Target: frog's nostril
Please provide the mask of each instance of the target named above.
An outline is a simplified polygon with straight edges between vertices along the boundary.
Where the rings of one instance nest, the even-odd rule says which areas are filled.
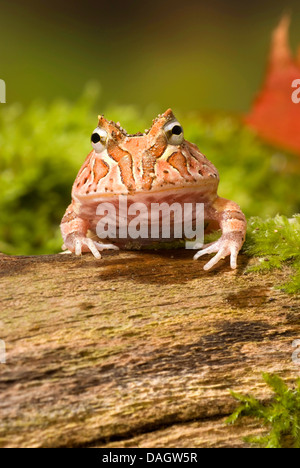
[[[95,144],[99,142],[100,140],[100,135],[97,133],[93,133],[91,137],[91,141]]]

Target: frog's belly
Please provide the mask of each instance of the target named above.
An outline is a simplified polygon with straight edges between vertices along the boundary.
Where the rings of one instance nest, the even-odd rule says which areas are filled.
[[[89,221],[91,231],[96,234],[102,239],[113,243],[122,248],[136,248],[179,241],[183,239],[196,237],[191,235],[187,236],[186,233],[202,233],[205,226],[204,217],[204,207],[209,206],[216,197],[215,193],[210,192],[206,189],[184,189],[167,192],[134,194],[134,196],[114,196],[100,197],[96,199],[76,201],[75,209],[77,214]]]

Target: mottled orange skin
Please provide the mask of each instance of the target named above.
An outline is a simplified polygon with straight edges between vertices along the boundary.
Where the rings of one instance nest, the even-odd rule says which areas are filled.
[[[206,247],[195,255],[195,259],[207,253],[218,253],[204,268],[209,269],[222,258],[231,255],[231,267],[235,269],[238,253],[244,243],[246,231],[246,219],[238,205],[233,202],[220,198],[217,194],[219,175],[215,167],[199,150],[197,146],[183,139],[179,145],[171,144],[164,127],[176,120],[170,109],[153,121],[152,127],[145,134],[128,135],[118,124],[106,120],[103,116],[99,118],[98,128],[106,130],[108,136],[105,148],[100,154],[93,150],[87,157],[75,180],[72,191],[72,203],[68,208],[61,224],[61,229],[65,247],[78,255],[83,251],[91,251],[96,257],[100,258],[99,250],[116,247],[111,244],[106,244],[94,236],[93,240],[87,236],[88,230],[94,234],[97,222],[96,210],[99,203],[104,202],[117,203],[119,195],[127,195],[128,204],[139,202],[146,204],[178,201],[179,203],[192,202],[203,203],[205,207],[205,222],[222,230],[222,237],[216,242]],[[114,244],[123,245],[114,240]]]

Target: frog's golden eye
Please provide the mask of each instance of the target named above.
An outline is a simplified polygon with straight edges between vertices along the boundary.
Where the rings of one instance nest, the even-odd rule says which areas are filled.
[[[97,153],[101,153],[106,147],[107,138],[108,136],[107,132],[103,129],[97,127],[92,134],[91,138],[91,142],[94,149]]]
[[[181,145],[184,140],[184,136],[183,129],[179,123],[178,121],[173,121],[168,123],[167,123],[164,128],[165,133],[168,139],[169,144],[174,145]]]

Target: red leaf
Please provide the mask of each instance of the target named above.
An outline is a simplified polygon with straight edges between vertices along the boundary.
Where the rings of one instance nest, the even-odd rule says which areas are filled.
[[[288,37],[290,21],[289,16],[284,16],[278,26],[273,33],[272,44],[266,76],[262,89],[255,100],[251,111],[245,118],[246,123],[257,132],[257,134],[267,141],[273,144],[291,151],[300,155],[300,103],[294,103],[292,99],[292,94],[300,99],[300,49],[299,47],[298,58],[293,58],[289,45],[289,41]],[[294,87],[291,86],[295,80],[299,80],[299,83],[294,83]]]

